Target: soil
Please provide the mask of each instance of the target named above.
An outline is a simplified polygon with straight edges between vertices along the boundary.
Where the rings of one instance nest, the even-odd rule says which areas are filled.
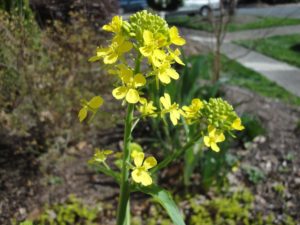
[[[240,148],[232,150],[240,156],[242,165],[247,164],[258,167],[266,176],[264,181],[255,185],[249,182],[241,169],[231,179],[238,185],[250,187],[255,195],[255,208],[257,213],[263,213],[274,212],[279,222],[284,213],[291,215],[296,221],[300,221],[300,154],[300,143],[299,134],[296,128],[300,118],[300,108],[284,104],[278,101],[270,100],[238,87],[227,86],[223,88],[226,99],[234,105],[239,114],[245,113],[257,116],[267,131],[266,135],[255,139],[247,150]],[[86,142],[80,142],[62,152],[49,152],[37,158],[30,156],[22,155],[18,156],[4,155],[6,163],[2,164],[0,171],[0,179],[1,185],[0,194],[1,198],[0,207],[0,224],[10,224],[10,219],[15,217],[18,221],[27,218],[34,218],[40,214],[42,207],[46,204],[51,204],[65,201],[69,194],[74,194],[88,204],[94,204],[100,201],[107,200],[115,202],[118,191],[116,184],[110,179],[89,169],[86,163],[92,154],[92,148]],[[119,145],[122,139],[122,127],[115,127],[101,132],[98,137],[105,146],[116,142],[115,148]],[[279,195],[273,188],[280,183],[284,186],[283,194]],[[8,151],[7,147],[0,152]]]
[[[251,92],[237,87],[231,87],[227,86],[225,89],[225,98],[234,105],[239,114],[247,114],[256,115],[266,130],[266,135],[256,138],[248,150],[238,150],[237,154],[243,157],[241,164],[255,166],[261,170],[266,176],[264,181],[256,185],[249,184],[245,179],[245,174],[236,174],[238,181],[251,188],[255,195],[255,208],[257,212],[276,212],[278,222],[284,213],[293,216],[296,221],[300,221],[300,154],[300,141],[299,134],[300,108],[288,105],[278,101],[267,99]],[[285,187],[282,196],[275,191],[277,184],[281,184]]]
[[[73,143],[63,150],[49,151],[38,157],[30,153],[26,154],[17,150],[23,142],[13,137],[9,137],[0,128],[0,225],[11,225],[11,219],[15,217],[18,221],[28,218],[32,219],[37,217],[46,204],[51,204],[65,201],[69,195],[73,194],[90,205],[100,201],[107,200],[115,205],[118,192],[118,188],[112,180],[104,175],[96,173],[87,166],[87,162],[93,154],[93,147],[85,142]],[[296,221],[300,221],[300,124],[300,108],[285,104],[279,101],[271,100],[241,88],[226,85],[223,89],[224,96],[235,108],[240,115],[245,113],[255,115],[266,130],[266,135],[258,137],[245,149],[244,147],[237,147],[231,151],[240,157],[242,165],[249,165],[258,167],[265,175],[263,182],[256,184],[250,183],[242,169],[230,177],[231,183],[237,186],[245,186],[251,189],[255,196],[255,211],[264,215],[273,212],[276,216],[274,223],[280,222],[284,214],[291,215]],[[99,140],[97,144],[119,150],[121,145],[123,130],[122,126],[101,129],[94,139]],[[197,42],[189,41],[184,49],[186,55],[204,53],[210,50],[199,46]],[[283,193],[279,194],[275,189],[279,184],[284,186]],[[137,198],[136,205],[132,208],[138,207],[139,203]],[[108,220],[104,224],[114,224]],[[182,29],[182,33],[191,31]]]

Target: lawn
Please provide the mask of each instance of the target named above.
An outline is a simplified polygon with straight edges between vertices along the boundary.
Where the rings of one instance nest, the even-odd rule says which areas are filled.
[[[281,18],[269,17],[249,16],[237,16],[229,23],[227,28],[229,32],[242,31],[242,30],[259,29],[280,26],[296,25],[300,24],[300,19],[292,18]],[[199,16],[189,17],[191,16],[175,16],[167,18],[169,24],[184,27],[211,32],[213,30],[211,24],[211,23]]]
[[[235,85],[246,88],[263,96],[271,98],[278,99],[284,102],[295,105],[300,105],[300,98],[292,94],[283,88],[279,86],[275,83],[269,80],[258,73],[245,67],[238,63],[223,56],[222,59],[222,75],[221,79],[225,79],[228,84]],[[210,69],[209,68],[212,64],[212,56],[201,56],[193,57],[192,60],[200,60],[202,66],[200,75],[205,79],[209,79],[209,73]]]
[[[300,67],[300,34],[293,34],[295,35],[281,36],[276,36],[268,38],[261,39],[251,40],[238,41],[237,43],[245,47],[250,48],[262,53],[271,57],[298,67]]]

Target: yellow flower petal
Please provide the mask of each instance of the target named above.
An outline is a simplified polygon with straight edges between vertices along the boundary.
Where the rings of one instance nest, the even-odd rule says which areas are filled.
[[[111,150],[103,150],[103,154],[105,155],[109,155],[113,153],[113,151]]]
[[[124,41],[120,46],[119,45],[118,52],[122,54],[123,53],[127,52],[131,50],[133,46],[131,42],[127,41]]]
[[[203,105],[204,106],[202,101],[199,99],[197,98],[192,100],[192,105],[196,106],[194,107],[197,108],[199,111],[202,107],[203,109]]]
[[[169,76],[165,70],[163,73],[159,73],[158,76],[159,80],[163,83],[168,84],[172,81],[171,80]]]
[[[223,142],[225,139],[225,137],[223,133],[219,133],[221,134],[218,134],[216,138],[216,142]]]
[[[143,178],[142,176],[143,174],[142,175],[142,170],[140,169],[134,169],[131,174],[133,180],[137,183],[141,183]]]
[[[157,49],[155,51],[154,49],[153,55],[154,57],[160,60],[162,60],[166,58],[166,55],[164,51]]]
[[[103,98],[99,96],[97,96],[93,97],[88,103],[88,106],[92,108],[93,109],[98,109],[103,103]]]
[[[141,171],[141,184],[145,186],[148,186],[152,184],[152,179],[148,172],[144,171]]]
[[[170,119],[171,121],[174,126],[177,125],[179,118],[180,120],[180,115],[179,111],[175,110],[172,110],[170,113]]]
[[[204,136],[204,140],[203,138],[205,146],[210,147],[210,138],[208,136]]]
[[[143,164],[145,169],[147,170],[151,168],[152,168],[157,165],[157,163],[156,159],[152,156],[147,158],[146,159]]]
[[[121,30],[122,22],[123,22],[121,17],[119,16],[115,16],[112,18],[112,22],[103,26],[102,29],[109,32],[119,33]]]
[[[241,120],[242,119],[239,118],[235,119],[231,126],[233,129],[238,130],[243,130],[245,127],[241,124]]]
[[[210,125],[209,124],[208,129],[209,136],[214,136],[216,131],[216,128],[214,126]]]
[[[220,150],[220,149],[217,145],[216,143],[211,143],[211,149],[216,152],[219,152]]]
[[[133,170],[131,174],[132,178],[136,183],[140,183],[145,186],[148,186],[152,184],[152,179],[148,172],[142,169],[138,168],[138,169]]]
[[[178,45],[180,46],[185,44],[186,43],[184,39],[181,36],[180,38],[178,30],[174,25],[169,31],[171,43],[176,44],[174,45]]]
[[[131,80],[133,73],[134,72],[130,69],[126,67],[127,68],[121,68],[120,71],[120,76],[121,80],[125,83],[129,83]]]
[[[165,92],[164,97],[160,97],[160,101],[165,109],[169,109],[171,105],[171,101],[170,96],[167,92],[166,94]]]
[[[136,167],[141,167],[144,159],[144,153],[142,152],[140,152],[136,154],[134,158],[134,163]]]
[[[177,71],[171,68],[167,70],[167,72],[168,76],[169,76],[174,79],[177,80],[179,78],[179,74],[176,72]]]
[[[139,49],[140,51],[143,56],[148,57],[152,54],[152,48],[148,46],[143,46],[145,47],[140,47]]]
[[[146,29],[143,33],[144,46],[145,45],[151,45],[154,40],[153,33],[147,30]]]
[[[182,60],[181,60],[179,56],[181,55],[181,53],[179,49],[177,49],[173,52],[171,52],[171,55],[174,60],[179,64],[183,65],[184,66],[185,65]]]
[[[87,116],[87,109],[86,108],[82,108],[79,112],[78,115],[79,121],[82,122]]]
[[[141,96],[139,101],[142,105],[147,104],[147,99],[142,97]]]
[[[135,74],[133,81],[134,79],[134,86],[137,87],[144,86],[146,83],[146,78],[141,74],[137,74],[136,76]]]
[[[112,64],[116,62],[118,58],[118,55],[116,53],[112,53],[107,55],[104,57],[104,63],[107,64]]]
[[[112,91],[112,95],[117,99],[119,100],[124,98],[125,97],[128,90],[126,87],[121,86],[121,87],[116,88]]]
[[[140,97],[139,98],[139,94],[137,90],[133,89],[129,89],[126,95],[126,101],[129,103],[134,104],[138,102]]]
[[[110,48],[98,48],[96,54],[97,57],[101,57],[106,55],[110,52]]]
[[[134,158],[135,158],[140,151],[136,150],[133,150],[131,153],[131,157]]]

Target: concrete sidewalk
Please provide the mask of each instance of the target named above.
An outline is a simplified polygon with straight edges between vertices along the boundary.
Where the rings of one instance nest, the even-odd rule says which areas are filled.
[[[236,32],[227,33],[222,46],[221,52],[229,58],[237,61],[242,65],[259,73],[269,79],[275,82],[280,86],[300,97],[300,69],[283,62],[276,60],[254,51],[232,43],[230,42],[239,40],[263,38],[277,35],[300,34],[300,24],[295,26],[278,27],[263,29],[251,30]],[[204,47],[214,49],[215,41],[213,34],[193,30],[189,32],[189,29],[184,29],[183,32],[186,38],[197,42]]]
[[[231,32],[226,33],[225,40],[224,38],[224,43],[228,43],[232,41],[242,40],[263,38],[280,35],[299,34],[300,34],[300,25],[291,25],[293,26],[271,27],[272,28],[256,29],[243,31]],[[213,34],[208,32],[185,28],[181,28],[180,31],[183,35],[190,39],[198,41],[209,42],[214,42],[214,36]]]
[[[290,26],[274,27],[269,28],[259,29],[250,30],[235,32],[230,32],[226,34],[225,41],[227,42],[239,40],[252,39],[256,39],[263,38],[280,35],[299,34],[300,34],[300,25],[294,25]]]
[[[226,55],[229,58],[234,60],[238,62],[244,66],[263,75],[269,79],[275,82],[280,86],[284,88],[294,94],[300,97],[300,69],[296,67],[289,65],[285,63],[271,58],[264,55],[239,46],[231,43],[227,43],[222,46],[222,53]]]

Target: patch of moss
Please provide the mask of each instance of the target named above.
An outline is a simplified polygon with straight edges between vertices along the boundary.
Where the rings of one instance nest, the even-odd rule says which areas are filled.
[[[19,224],[21,225],[54,225],[96,225],[95,221],[99,212],[98,208],[91,207],[84,204],[78,199],[74,196],[71,195],[65,204],[57,204],[53,206],[46,208],[39,218],[33,221],[27,220]]]
[[[252,194],[247,190],[242,190],[235,193],[231,196],[225,197],[219,197],[212,200],[207,201],[200,205],[195,202],[195,198],[192,198],[190,201],[192,211],[192,215],[190,221],[190,225],[202,225],[207,224],[222,225],[249,224],[250,211],[252,208],[252,203],[254,198]]]

